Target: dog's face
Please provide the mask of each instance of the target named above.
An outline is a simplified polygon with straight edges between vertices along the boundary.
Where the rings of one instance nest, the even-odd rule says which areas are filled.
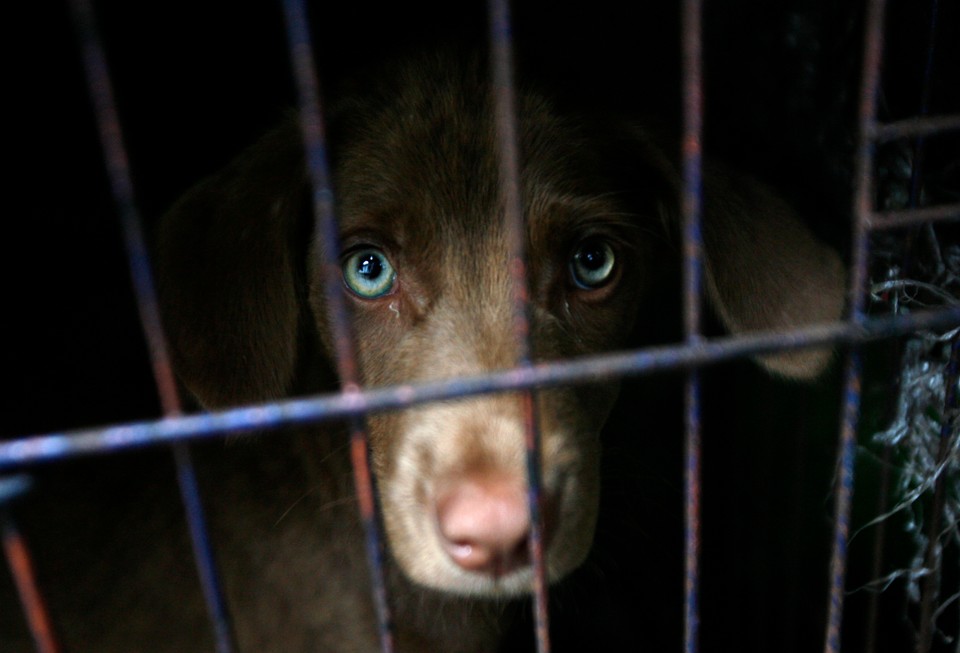
[[[478,70],[440,79],[410,75],[386,104],[355,104],[341,128],[349,133],[335,156],[344,288],[350,304],[364,385],[377,386],[450,378],[509,368],[517,363],[510,250],[499,188],[491,100]],[[524,414],[520,397],[509,395],[454,401],[368,419],[386,526],[393,554],[413,580],[439,589],[472,594],[517,593],[531,587],[526,552],[529,524],[526,491]],[[638,309],[656,215],[629,214],[602,173],[589,138],[535,97],[523,94],[520,104],[521,192],[526,221],[532,345],[537,359],[556,359],[600,352],[625,345]],[[616,395],[615,383],[538,392],[536,396],[541,432],[549,578],[558,579],[584,560],[591,542],[598,497],[598,435]],[[313,268],[311,300],[317,321],[323,324],[326,309],[319,269]]]
[[[517,362],[511,259],[499,186],[490,92],[481,68],[431,60],[394,70],[374,92],[343,103],[334,122],[335,189],[341,238],[342,290],[350,308],[363,383],[370,387],[449,378],[508,368]],[[284,396],[302,365],[304,333],[319,339],[322,352],[332,352],[319,259],[325,242],[306,247],[301,205],[305,180],[298,134],[292,123],[272,133],[223,172],[195,188],[165,218],[160,241],[161,296],[180,375],[204,403],[214,406]],[[519,184],[525,220],[532,348],[538,361],[578,356],[628,346],[644,304],[644,298],[676,204],[676,174],[668,160],[638,132],[625,129],[612,144],[533,94],[520,92],[517,102],[522,173]],[[433,404],[368,418],[375,469],[390,549],[406,575],[422,585],[461,594],[492,596],[527,592],[532,584],[526,549],[530,527],[527,503],[523,396],[507,394]],[[744,190],[741,180],[714,172],[705,230],[708,288],[720,318],[734,331],[781,327],[836,319],[842,307],[843,273],[836,256],[813,239],[780,201],[766,191]],[[599,432],[618,393],[614,383],[535,392],[542,444],[547,569],[553,581],[582,562],[590,547],[598,503]],[[790,376],[809,377],[822,368],[828,356],[816,352],[763,359],[765,366]],[[328,354],[316,363],[330,368]]]

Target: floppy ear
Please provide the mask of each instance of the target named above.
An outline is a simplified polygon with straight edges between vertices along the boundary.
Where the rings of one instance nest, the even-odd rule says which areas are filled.
[[[758,181],[709,165],[704,170],[704,239],[707,287],[713,306],[727,328],[735,333],[763,330],[780,330],[837,321],[844,311],[846,278],[844,267],[835,251],[819,242],[785,201]],[[758,360],[772,372],[799,379],[811,379],[824,370],[833,355],[830,349],[805,349],[765,356]]]
[[[768,330],[783,330],[839,320],[844,310],[846,277],[844,267],[837,253],[817,240],[789,205],[773,191],[757,180],[734,172],[713,162],[705,162],[703,172],[703,226],[706,287],[711,304],[727,329],[734,333]],[[829,349],[805,349],[763,356],[757,360],[770,372],[796,379],[812,379],[825,369],[833,355]],[[639,134],[644,158],[664,177],[672,196],[664,208],[670,223],[677,226],[679,217],[678,200],[681,190],[679,168],[647,134]]]
[[[304,181],[302,148],[294,120],[267,135],[222,171],[195,186],[163,217],[158,233],[158,275],[161,310],[178,376],[207,408],[280,397],[289,389],[295,372],[304,280],[303,261],[297,253],[305,248],[301,222]]]

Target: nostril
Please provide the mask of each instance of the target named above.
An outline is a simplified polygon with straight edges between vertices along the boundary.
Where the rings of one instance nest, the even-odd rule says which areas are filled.
[[[449,557],[464,570],[500,576],[528,563],[527,549],[530,527],[529,511],[523,482],[508,478],[475,476],[449,483],[438,496],[436,505],[437,525],[442,544]]]
[[[516,540],[511,549],[507,543],[495,543],[479,541],[465,542],[452,542],[444,539],[444,547],[451,559],[464,570],[487,574],[496,577],[504,575],[527,564],[529,560],[528,549],[529,538],[525,536]]]

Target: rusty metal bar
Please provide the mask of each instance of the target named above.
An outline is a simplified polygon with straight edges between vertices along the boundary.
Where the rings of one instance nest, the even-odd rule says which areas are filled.
[[[683,174],[683,190],[681,199],[683,223],[684,317],[685,337],[688,343],[697,342],[700,338],[702,316],[703,242],[701,223],[702,203],[702,146],[703,98],[701,24],[701,0],[684,0],[682,33],[683,43],[683,109],[684,122],[682,140]]]
[[[319,84],[308,25],[305,3],[301,0],[284,0],[283,4],[290,58],[298,95],[298,107],[314,213],[314,240],[319,243],[320,265],[325,291],[327,314],[333,338],[334,356],[344,398],[359,393],[359,374],[351,326],[341,279],[339,232],[334,210],[334,198],[329,169]],[[350,440],[351,458],[358,503],[365,534],[366,552],[372,580],[371,592],[377,617],[380,648],[383,653],[391,653],[394,649],[393,623],[388,600],[384,567],[384,552],[378,515],[375,483],[370,467],[370,450],[363,415],[355,414],[350,421]]]
[[[960,203],[951,203],[937,206],[890,210],[879,212],[870,212],[866,217],[866,227],[871,230],[880,230],[895,229],[913,226],[939,221],[945,221],[960,220]]]
[[[527,233],[520,187],[520,161],[516,109],[512,45],[512,27],[508,0],[488,0],[490,56],[498,162],[500,198],[503,206],[506,231],[510,252],[510,270],[513,294],[513,326],[518,350],[517,365],[524,370],[531,366],[530,319],[526,250]],[[544,555],[540,433],[536,401],[531,391],[525,391],[521,396],[525,426],[526,461],[531,528],[529,550],[533,571],[534,620],[538,653],[550,653],[548,597],[548,585]]]
[[[29,490],[31,482],[27,474],[0,478],[0,541],[11,572],[30,632],[38,653],[58,653],[60,649],[46,604],[39,590],[29,549],[11,513],[10,504]]]
[[[113,198],[119,212],[131,277],[135,292],[140,321],[147,341],[153,373],[164,416],[177,417],[182,411],[161,320],[140,216],[136,206],[134,190],[108,68],[92,8],[88,0],[72,0],[71,7],[88,83],[88,89],[94,108]],[[184,507],[201,586],[213,628],[216,650],[220,653],[229,653],[236,648],[228,611],[222,589],[188,445],[179,441],[172,446],[179,490]]]
[[[869,217],[873,209],[873,158],[875,145],[870,136],[874,126],[882,55],[885,0],[871,0],[867,9],[859,111],[860,139],[856,160],[852,268],[850,273],[849,298],[850,320],[852,324],[862,324],[866,319],[865,309],[869,254]],[[855,347],[846,354],[844,404],[838,446],[838,469],[835,489],[834,534],[829,575],[830,595],[824,649],[828,653],[839,653],[840,648],[847,563],[847,553],[854,482],[856,447],[856,434],[860,416],[862,367],[861,352]]]
[[[685,578],[684,625],[684,652],[695,653],[699,650],[699,628],[700,560],[701,470],[700,378],[698,370],[690,370],[685,385],[685,466],[684,470],[685,486]]]
[[[926,45],[926,54],[918,113],[916,117],[894,123],[874,126],[871,137],[878,143],[888,139],[912,137],[913,141],[909,194],[905,209],[917,209],[921,201],[926,150],[925,137],[941,131],[960,128],[960,115],[928,117],[933,86],[933,75],[936,59],[937,35],[940,12],[940,0],[931,0]],[[880,592],[875,592],[870,596],[866,620],[865,653],[874,653],[880,640]],[[886,443],[883,448],[880,485],[877,500],[876,515],[886,514],[892,473],[892,446]],[[871,578],[880,578],[882,574],[887,527],[886,520],[881,520],[875,527]],[[912,225],[906,235],[907,242],[902,268],[907,277],[914,263],[917,228],[922,225]],[[873,230],[879,226],[886,227],[903,222],[904,217],[916,218],[919,214],[915,213],[895,219],[887,213],[875,213],[870,216],[870,226]],[[935,239],[932,222],[926,222],[925,226],[935,247]],[[899,302],[895,300],[893,304],[893,315],[899,313]],[[898,359],[903,357],[903,346],[896,346]],[[893,384],[899,388],[903,380],[897,377]],[[960,217],[960,204],[956,204],[956,215]],[[930,217],[927,210],[925,217]]]
[[[341,252],[339,227],[335,216],[334,199],[328,155],[321,93],[308,24],[305,3],[299,0],[283,0],[290,60],[298,94],[297,106],[315,222],[313,236],[320,258],[319,262],[333,343],[333,355],[343,392],[356,391],[359,387],[359,375],[349,314],[343,289],[342,272],[339,257]]]
[[[929,136],[934,134],[960,130],[960,113],[940,116],[929,116],[923,115],[892,122],[875,124],[869,127],[868,136],[876,142],[880,143],[899,139]]]
[[[695,346],[680,345],[649,348],[636,351],[587,357],[567,361],[535,364],[530,367],[428,383],[379,388],[351,394],[336,394],[300,399],[294,399],[177,418],[128,423],[104,428],[22,437],[0,443],[0,470],[72,457],[167,443],[184,439],[214,437],[227,433],[265,430],[282,426],[348,418],[373,412],[401,409],[428,402],[499,392],[513,392],[534,387],[542,388],[692,368],[781,351],[828,345],[857,345],[923,330],[941,331],[960,327],[960,306],[906,315],[869,318],[859,324],[839,323],[810,327],[788,333],[771,332],[707,340]]]
[[[118,210],[128,259],[132,284],[136,293],[139,316],[150,352],[150,359],[164,415],[175,415],[182,412],[159,312],[141,220],[134,199],[135,194],[108,67],[91,5],[88,0],[72,0],[71,5],[88,85],[88,91],[94,110],[113,200]]]
[[[702,59],[702,0],[685,0],[682,8],[683,124],[682,146],[683,188],[681,202],[683,244],[684,332],[686,345],[696,347],[701,341],[703,262],[703,241],[701,217],[703,203],[702,162],[703,96]],[[685,467],[684,471],[685,499],[685,580],[684,603],[684,650],[688,653],[696,653],[699,648],[699,627],[701,491],[701,444],[700,399],[701,388],[699,368],[693,368],[688,373],[685,385]]]
[[[854,483],[854,469],[856,450],[856,434],[860,411],[861,393],[862,362],[859,350],[852,350],[846,355],[845,372],[845,385],[842,418],[838,450],[838,466],[835,487],[834,526],[834,538],[830,566],[830,592],[825,649],[828,653],[839,653],[841,644],[840,633],[842,622],[845,585],[847,546],[849,538],[850,516]]]

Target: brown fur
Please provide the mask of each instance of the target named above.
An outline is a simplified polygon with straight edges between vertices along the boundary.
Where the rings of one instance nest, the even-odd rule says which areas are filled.
[[[374,90],[342,103],[334,121],[334,180],[343,249],[376,244],[398,270],[396,291],[369,301],[347,292],[364,385],[370,387],[440,379],[506,368],[515,363],[507,247],[498,190],[488,89],[483,69],[431,57],[391,71]],[[196,186],[171,211],[160,226],[159,267],[164,318],[181,380],[205,406],[215,408],[333,387],[330,337],[316,243],[310,247],[300,136],[292,119],[265,137],[222,172]],[[670,226],[676,217],[678,177],[668,155],[637,127],[594,129],[578,119],[561,116],[545,98],[523,90],[518,97],[523,201],[527,226],[533,345],[539,361],[580,356],[629,346],[640,311],[658,310],[643,303]],[[242,651],[370,651],[376,648],[366,566],[342,430],[326,428],[303,432],[298,439],[236,444],[214,455],[207,499]],[[497,641],[503,598],[528,592],[531,574],[525,564],[495,576],[462,568],[447,554],[436,523],[442,496],[463,492],[463,478],[499,488],[525,481],[521,403],[514,395],[452,401],[369,417],[368,424],[390,555],[388,572],[400,651],[490,651]],[[843,272],[836,255],[813,239],[783,201],[754,182],[708,167],[706,225],[707,289],[720,319],[733,331],[779,328],[836,319],[842,310]],[[599,492],[599,432],[618,394],[616,382],[538,392],[545,491],[553,505],[547,563],[551,580],[558,580],[582,562],[591,545]],[[569,260],[578,242],[586,236],[600,236],[613,246],[618,266],[612,282],[596,291],[578,288],[570,280]],[[150,639],[151,623],[131,619],[88,650],[185,650],[175,637]],[[825,367],[829,353],[803,352],[766,357],[762,363],[778,374],[809,379]]]

